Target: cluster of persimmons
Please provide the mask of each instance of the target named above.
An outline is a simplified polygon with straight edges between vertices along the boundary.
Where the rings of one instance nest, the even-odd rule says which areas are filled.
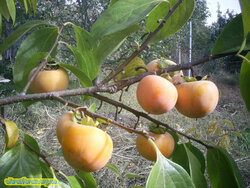
[[[219,97],[219,90],[213,82],[205,80],[186,82],[184,80],[182,71],[177,71],[166,75],[149,75],[143,78],[139,83],[136,92],[137,100],[141,107],[148,113],[156,115],[163,114],[169,111],[175,107],[182,115],[192,118],[201,118],[211,113],[217,105]],[[65,160],[74,168],[88,172],[92,172],[104,167],[111,157],[113,149],[113,143],[111,138],[107,133],[96,126],[91,126],[87,123],[83,124],[77,121],[76,114],[72,112],[67,112],[58,120],[56,132],[58,140],[62,146],[62,150]],[[57,67],[56,68],[40,71],[32,82],[30,88],[33,93],[40,93],[65,90],[68,86],[69,79],[66,71],[63,68]],[[154,142],[165,157],[169,157],[174,150],[175,143],[173,137],[168,133],[158,134],[149,131],[147,136],[154,139]],[[136,146],[139,153],[148,160],[156,161],[156,154],[155,150],[146,137],[142,135],[138,135],[136,141]],[[146,67],[148,71],[153,72],[162,68],[161,59],[157,59],[150,62]],[[164,60],[164,66],[177,65],[169,60]],[[35,69],[32,69],[29,78],[32,75]]]

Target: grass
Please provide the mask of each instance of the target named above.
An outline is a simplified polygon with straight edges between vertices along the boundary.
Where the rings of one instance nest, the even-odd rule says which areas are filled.
[[[177,129],[184,131],[188,130],[192,128],[197,128],[197,131],[189,134],[201,133],[206,132],[210,123],[216,120],[219,121],[226,119],[232,122],[236,130],[241,133],[242,137],[240,138],[230,133],[231,144],[229,148],[230,152],[237,163],[244,177],[245,182],[249,187],[250,165],[249,151],[250,135],[250,115],[247,111],[240,95],[238,84],[228,84],[224,81],[219,79],[212,80],[218,85],[220,92],[220,100],[216,109],[212,114],[200,119],[191,119],[183,116],[174,109],[166,114],[154,117],[164,122]],[[142,178],[132,178],[124,179],[118,178],[116,174],[108,168],[104,168],[94,173],[95,178],[99,187],[122,187],[144,186],[149,173],[153,165],[153,163],[142,158],[138,153],[135,146],[135,141],[136,135],[128,133],[123,130],[110,125],[106,131],[112,136],[114,144],[114,151],[110,163],[115,164],[123,175],[127,173],[134,173],[140,175]],[[56,124],[58,119],[62,114],[71,109],[55,102],[46,101],[37,103],[31,106],[29,111],[25,113],[25,108],[20,104],[16,104],[7,106],[7,119],[16,122],[19,127],[36,138],[43,153],[48,154],[56,152],[61,147],[57,140],[55,130]],[[124,92],[122,99],[123,102],[133,108],[142,111],[136,100],[136,84],[129,88],[128,92]],[[70,166],[64,161],[63,157],[49,157],[49,161],[56,167],[60,169],[67,175],[71,175],[75,173]],[[128,126],[133,127],[137,119],[134,115],[129,112],[123,110],[118,116],[118,121]],[[97,112],[113,118],[116,110],[116,108],[103,102],[102,108]],[[148,120],[141,118],[138,125],[138,129],[147,129],[147,125],[150,123]],[[4,144],[4,132],[2,128],[0,130],[0,152],[3,148]],[[8,95],[7,91],[3,91],[4,86],[0,87],[0,98]],[[86,103],[87,106],[94,102],[99,105],[100,101],[92,99]],[[120,92],[113,95],[104,94],[118,100]],[[73,98],[74,102],[81,103],[81,97]],[[9,93],[14,94],[13,87],[10,86]],[[215,139],[204,135],[199,138]],[[225,125],[225,130],[230,131],[230,127]],[[203,151],[204,147],[194,144]]]

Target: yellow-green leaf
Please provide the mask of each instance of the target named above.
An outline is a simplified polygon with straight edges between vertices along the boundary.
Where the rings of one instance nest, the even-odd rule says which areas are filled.
[[[227,120],[223,120],[223,122],[224,122],[228,125],[233,129],[235,129],[234,126],[231,121]]]
[[[5,122],[6,132],[6,144],[7,148],[11,148],[14,147],[18,139],[19,135],[19,130],[16,124],[12,121],[7,121]]]
[[[191,128],[186,131],[185,130],[185,134],[187,134],[197,130],[197,128]]]
[[[219,135],[221,131],[221,127],[220,126],[216,128],[215,134],[218,135]]]
[[[242,136],[239,132],[235,131],[233,131],[231,132],[237,136],[237,137],[242,138]]]
[[[207,135],[209,135],[214,131],[216,124],[217,126],[218,121],[213,121],[208,127]]]

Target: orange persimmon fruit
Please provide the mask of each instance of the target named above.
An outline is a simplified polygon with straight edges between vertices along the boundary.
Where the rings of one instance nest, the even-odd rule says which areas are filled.
[[[69,78],[67,72],[61,67],[57,69],[45,70],[41,70],[37,75],[32,82],[30,86],[31,91],[34,93],[42,93],[49,92],[66,90],[68,86]],[[29,76],[29,80],[30,78],[36,69],[35,67],[30,73]]]
[[[217,87],[213,82],[205,80],[204,80],[199,81],[187,82],[177,85],[176,86],[178,93],[178,98],[175,108],[182,114],[188,117],[193,118],[200,118],[205,116],[211,113],[216,107],[218,103],[219,97],[219,91]]]
[[[173,151],[174,151],[175,143],[174,139],[171,134],[167,133],[167,132],[163,134],[157,134],[150,132],[149,131],[149,136],[155,138],[154,142],[160,151],[166,158],[170,157]],[[141,135],[138,135],[136,139],[136,146],[139,153],[145,158],[152,161],[156,161],[157,157],[156,152],[154,148],[150,143],[146,137]]]
[[[172,83],[160,76],[154,75],[148,75],[141,80],[138,85],[136,93],[138,102],[143,109],[149,113],[154,114],[161,114],[165,113],[169,111],[175,106],[178,96],[178,95],[177,91],[175,87]]]

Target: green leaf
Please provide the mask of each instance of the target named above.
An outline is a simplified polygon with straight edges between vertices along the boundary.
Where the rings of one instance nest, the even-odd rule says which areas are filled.
[[[138,174],[132,173],[128,173],[124,175],[124,178],[142,178],[142,176]]]
[[[100,65],[98,65],[96,61],[96,57],[94,53],[95,48],[96,50],[97,43],[96,45],[96,41],[94,38],[90,33],[78,26],[74,25],[73,26],[75,33],[77,44],[77,49],[80,53],[82,57],[81,56],[81,61],[77,62],[83,64],[79,66],[81,69],[81,71],[85,72],[84,68],[85,69],[87,69],[86,72],[89,74],[87,74],[90,79],[93,80],[97,75],[99,71],[100,67]]]
[[[46,178],[51,178],[49,179],[53,181],[51,182],[47,181],[49,182],[45,182],[47,183],[43,186],[45,187],[54,188],[58,188],[63,187],[65,186],[60,186],[60,183],[58,179],[54,176],[55,174],[54,170],[48,166],[48,164],[41,161],[39,161],[40,163],[41,168],[42,172],[42,177],[48,179]],[[66,187],[68,187],[70,186],[67,186],[65,183]],[[53,180],[52,179],[53,177]]]
[[[223,122],[224,122],[228,125],[233,129],[235,129],[234,126],[230,120],[223,120]]]
[[[243,99],[248,110],[249,113],[250,111],[250,80],[250,63],[245,60],[244,60],[241,66],[240,77],[240,87],[241,95]],[[250,60],[250,52],[247,53],[246,58]]]
[[[168,187],[175,188],[189,188],[194,187],[194,184],[193,184],[191,179],[187,172],[179,165],[166,158],[162,155],[157,147],[152,140],[150,140],[151,144],[153,144],[156,150],[157,154],[157,160],[154,166],[151,171],[147,181],[146,186],[148,188],[154,187],[155,188],[164,188]]]
[[[150,42],[156,42],[172,35],[178,31],[184,26],[191,16],[194,10],[195,5],[195,1],[193,0],[184,0],[173,13],[166,22],[163,27],[153,38]],[[163,2],[154,9],[149,15],[146,24],[146,29],[150,32],[152,32],[161,24],[157,21],[160,19],[164,19],[169,12],[170,8],[169,7],[169,3],[170,3],[172,7],[179,1],[177,0],[169,0],[169,2]]]
[[[83,181],[82,183],[81,179],[76,176],[67,176],[67,179],[71,186],[71,187],[78,188],[83,188],[84,186]]]
[[[47,28],[43,28],[38,30],[34,32],[26,38],[18,49],[16,59],[13,70],[14,83],[15,83],[19,91],[23,89],[23,88],[26,83],[27,77],[25,77],[24,73],[26,65],[33,56],[38,52],[47,52],[50,50],[56,39],[58,31],[58,27],[49,27]]]
[[[67,69],[75,75],[80,81],[83,88],[89,87],[92,86],[92,82],[91,81],[86,74],[81,71],[76,67],[71,65],[62,63],[58,63],[59,66]]]
[[[196,157],[188,148],[185,144],[184,145],[187,155],[189,163],[190,175],[196,188],[206,188],[208,187],[207,184],[205,177],[201,170],[201,166],[200,162]]]
[[[245,39],[244,35],[242,19],[242,14],[241,14],[237,16],[225,26],[215,43],[214,45],[211,53],[214,55],[228,53],[234,52],[238,52],[241,48],[242,44]],[[248,36],[246,39],[246,44],[244,48],[242,49],[246,50],[249,50],[250,48],[250,35],[248,35]]]
[[[39,161],[39,157],[22,143],[20,143],[6,152],[0,159],[0,174],[1,180],[5,180],[4,179],[9,177],[20,178],[24,177],[33,178],[42,178],[42,173]],[[4,185],[4,181],[0,181],[0,187],[7,187],[9,186]],[[37,186],[33,185],[28,186],[32,188],[37,188]]]
[[[8,10],[13,22],[13,25],[15,23],[16,15],[16,9],[14,0],[6,0],[6,5],[7,3]]]
[[[28,32],[38,27],[43,26],[52,26],[52,25],[45,21],[35,20],[31,21],[29,21],[22,25],[12,33],[11,34],[11,35],[6,38],[4,42],[0,45],[0,54],[4,53],[7,49],[13,45],[16,41],[20,39],[20,37],[27,33]]]
[[[244,32],[244,36],[247,37],[247,36],[250,31],[250,26],[249,22],[250,14],[250,5],[249,0],[240,0],[240,3],[242,12],[243,22]]]
[[[90,107],[89,106],[89,110],[92,112],[95,112],[96,110],[96,103],[92,103]]]
[[[92,173],[81,171],[75,169],[75,170],[77,174],[84,182],[86,188],[90,187],[91,188],[97,188],[97,185],[95,180],[92,174]]]
[[[111,170],[119,176],[120,176],[120,173],[118,167],[116,165],[109,163],[104,166],[108,168]]]
[[[36,14],[37,4],[37,0],[31,0],[32,8],[33,6],[34,16]]]
[[[77,66],[81,71],[85,73],[85,75],[89,77],[90,76],[89,71],[89,67],[88,69],[87,63],[82,54],[78,49],[74,48],[68,44],[64,42],[63,42],[72,52],[75,58],[77,65]]]
[[[8,21],[9,21],[10,15],[8,10],[7,1],[9,0],[1,0],[0,3],[0,14]]]
[[[28,134],[26,133],[24,133],[24,141],[28,144],[35,150],[39,153],[40,153],[40,149],[38,144],[36,140],[34,139],[36,138],[34,138]]]
[[[204,174],[206,166],[205,165],[205,159],[202,151],[201,151],[197,148],[194,146],[189,142],[190,143],[186,143],[186,145],[188,148],[195,156],[199,161],[201,166],[201,170],[203,174]]]
[[[97,48],[95,53],[96,55],[98,64],[101,64],[106,58],[109,55],[117,49],[122,43],[126,37],[132,33],[137,31],[141,29],[141,27],[137,25],[132,25],[120,31],[113,33],[109,35],[104,36],[101,40]]]
[[[99,18],[93,25],[91,29],[92,36],[97,39],[97,40],[102,38],[103,36],[118,32],[119,31],[123,30],[137,23],[141,20],[156,6],[161,2],[164,0],[119,0],[109,8],[105,10]]]
[[[180,165],[190,174],[189,165],[189,163],[187,155],[185,148],[183,144],[176,144],[175,147],[175,149],[171,157],[173,162],[174,162]]]
[[[112,5],[118,1],[119,0],[111,0],[108,6],[108,8],[112,6]]]
[[[1,39],[2,31],[2,26],[3,22],[1,12],[0,15],[0,37]],[[1,59],[0,58],[0,60],[1,60]]]
[[[232,158],[224,149],[219,147],[214,147],[216,148],[209,148],[207,151],[207,168],[209,177],[212,187],[234,187],[236,188],[245,187],[243,181],[242,177],[238,168],[235,162]]]

